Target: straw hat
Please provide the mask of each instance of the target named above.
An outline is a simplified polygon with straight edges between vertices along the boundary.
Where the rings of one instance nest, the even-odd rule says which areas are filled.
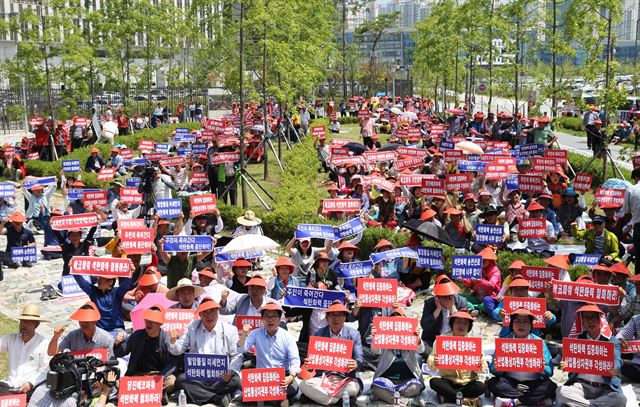
[[[44,322],[51,322],[48,320],[41,318],[40,306],[36,304],[29,304],[23,307],[21,315],[13,319],[20,321],[19,320],[35,321]]]
[[[261,219],[256,217],[254,212],[250,210],[247,210],[243,216],[237,218],[237,223],[242,225],[245,226],[256,226],[260,224],[261,224],[262,220]]]
[[[166,296],[169,300],[178,301],[178,291],[182,288],[191,287],[194,291],[194,297],[198,297],[204,293],[204,288],[198,286],[194,286],[191,280],[187,278],[184,278],[179,280],[176,286],[172,288],[167,291]]]

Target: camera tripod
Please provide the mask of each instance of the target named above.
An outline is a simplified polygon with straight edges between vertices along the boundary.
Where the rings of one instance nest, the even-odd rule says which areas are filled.
[[[618,167],[608,147],[608,143],[604,143],[600,151],[591,158],[587,163],[579,172],[582,173],[586,171],[593,163],[597,158],[602,158],[603,163],[602,166],[602,174],[604,181],[606,181],[607,159],[610,160],[614,176],[618,175],[621,179],[626,180],[626,178]]]
[[[268,144],[282,172],[284,172],[284,167],[276,151],[270,138],[265,131],[263,135],[262,139],[256,147],[250,156],[246,157],[245,159],[247,163],[253,158],[254,158],[256,154],[259,150],[261,146],[264,150],[266,144]],[[287,140],[287,145],[291,148]]]
[[[234,176],[233,181],[229,184],[221,195],[220,199],[224,200],[230,189],[235,185],[237,185],[238,180],[241,179],[251,190],[266,210],[270,211],[272,210],[269,206],[261,196],[249,180],[249,178],[273,201],[274,199],[256,179],[244,168],[240,168],[236,167],[236,172]]]

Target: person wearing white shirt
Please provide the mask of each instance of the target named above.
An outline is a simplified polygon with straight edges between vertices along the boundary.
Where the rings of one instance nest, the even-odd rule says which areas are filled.
[[[210,297],[204,297],[196,311],[196,315],[201,319],[192,321],[185,334],[178,338],[178,332],[175,330],[171,332],[171,343],[169,349],[170,353],[177,356],[187,352],[193,354],[223,355],[228,357],[227,371],[221,375],[222,380],[217,382],[192,381],[186,380],[185,375],[181,373],[177,379],[177,388],[184,390],[189,402],[199,405],[211,403],[219,405],[228,405],[231,400],[231,396],[240,386],[240,378],[238,373],[241,369],[243,360],[242,354],[238,352],[237,344],[239,340],[237,329],[232,325],[219,321],[220,305]]]
[[[105,141],[113,145],[115,141],[115,137],[118,133],[118,127],[117,123],[113,120],[112,116],[108,115],[107,120],[102,126],[102,132],[99,142]]]
[[[19,332],[0,337],[0,353],[4,352],[8,353],[8,377],[0,382],[0,396],[22,393],[31,394],[35,386],[46,380],[46,376],[49,369],[49,357],[47,353],[47,342],[43,336],[35,332],[41,322],[49,322],[41,318],[39,305],[31,304],[24,307],[19,318]]]
[[[56,182],[45,186],[38,184],[35,185],[30,188],[23,188],[23,193],[25,198],[29,204],[25,214],[28,219],[37,219],[40,214],[40,210],[44,211],[44,216],[50,216],[50,204],[49,206],[50,199],[56,189]]]
[[[631,177],[635,184],[626,190],[625,192],[622,210],[625,215],[618,221],[623,225],[629,223],[629,225],[633,225],[633,247],[635,253],[640,253],[640,168],[637,168],[632,171]],[[635,262],[636,270],[640,270],[640,256],[636,256]]]
[[[545,219],[545,208],[534,200],[527,208],[531,218],[544,219],[545,225],[545,236],[537,238],[527,238],[527,248],[528,252],[538,253],[545,258],[551,257],[556,253],[552,251],[552,244],[556,242],[557,238],[552,223]],[[522,237],[520,240],[523,241]]]

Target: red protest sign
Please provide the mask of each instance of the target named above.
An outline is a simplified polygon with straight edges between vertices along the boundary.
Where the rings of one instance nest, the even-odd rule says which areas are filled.
[[[546,311],[546,298],[514,297],[505,297],[503,308],[505,312],[505,316],[503,322],[503,326],[509,326],[510,322],[510,314],[520,308],[524,308],[532,312],[535,317],[533,324],[533,328],[544,328],[546,325],[544,314]]]
[[[326,136],[326,128],[323,126],[314,126],[311,128],[312,136],[313,138],[317,138],[322,136]]]
[[[615,344],[611,342],[596,340],[578,339],[564,338],[562,342],[563,352],[563,361],[567,364],[563,371],[568,372],[583,373],[595,375],[611,376],[610,370],[614,368],[614,354]]]
[[[189,325],[196,317],[194,309],[167,309],[165,312],[165,321],[161,328],[166,332],[169,333],[173,330],[177,330],[181,336],[184,333]]]
[[[107,362],[108,358],[108,348],[97,348],[99,349],[88,350],[76,351],[69,353],[76,359],[80,359],[84,358],[93,357],[99,360]]]
[[[625,189],[609,188],[596,188],[596,196],[595,198],[598,205],[602,205],[604,203],[611,203],[618,204],[622,206],[624,202]]]
[[[120,202],[127,204],[142,204],[143,198],[142,193],[138,193],[138,189],[135,187],[120,187]]]
[[[73,122],[74,125],[80,127],[86,127],[88,120],[86,117],[77,117]]]
[[[538,193],[542,193],[545,188],[545,184],[543,179],[541,176],[524,174],[518,174],[518,188],[521,192]]]
[[[141,407],[156,407],[162,405],[162,398],[163,376],[122,376],[119,382],[118,407],[130,406]]]
[[[437,369],[474,370],[480,370],[482,361],[482,338],[449,336],[441,335],[436,338],[436,345],[435,354],[438,358]]]
[[[176,156],[174,157],[164,157],[160,159],[160,164],[166,167],[173,166],[178,166],[185,165],[186,163],[186,158],[183,156]]]
[[[445,150],[444,155],[444,159],[446,163],[457,163],[458,160],[463,160],[464,158],[464,154],[462,150]]]
[[[322,199],[322,212],[358,212],[361,207],[361,199]]]
[[[426,178],[422,180],[421,188],[423,194],[427,196],[441,195],[445,195],[445,180],[436,178]]]
[[[16,394],[5,396],[0,396],[0,407],[26,407],[27,403],[26,402],[27,393],[22,393],[20,394]]]
[[[330,146],[330,154],[334,157],[348,157],[350,156],[349,151],[349,149],[345,147],[342,147]]]
[[[519,223],[518,236],[521,238],[543,238],[546,234],[546,219],[536,218],[525,218],[519,220],[518,225]]]
[[[534,157],[532,160],[533,165],[531,166],[535,169],[545,172],[549,172],[557,170],[558,165],[555,159],[553,158]]]
[[[508,178],[509,174],[509,166],[501,164],[496,164],[493,162],[487,165],[486,164],[485,177],[486,180],[500,180]]]
[[[44,118],[40,116],[32,116],[30,119],[30,124],[32,127],[41,126],[43,123],[44,125]]]
[[[379,307],[384,308],[393,306],[397,299],[397,280],[393,279],[377,278],[357,278],[358,287],[357,296],[361,303],[361,307]]]
[[[116,168],[101,168],[99,172],[97,179],[101,181],[104,180],[110,180],[114,178],[114,175],[116,171]]]
[[[409,187],[416,186],[422,186],[422,179],[432,178],[430,179],[438,178],[432,174],[400,174],[399,181],[401,185]]]
[[[404,147],[400,147],[395,151],[400,155],[405,155],[413,157],[419,157],[423,158],[427,156],[427,152],[425,149],[417,148]]]
[[[284,368],[263,368],[261,369],[242,369],[241,373],[242,377],[242,402],[246,403],[263,401],[286,400],[286,389],[281,386],[281,382],[285,379],[285,372]]]
[[[385,179],[381,177],[374,177],[370,179],[370,184],[377,187],[382,190],[387,190],[385,191],[393,192],[395,187],[395,183],[392,182]]]
[[[214,153],[211,157],[210,163],[213,165],[224,163],[234,163],[240,161],[240,154],[237,152],[225,152],[221,153]]]
[[[145,222],[144,219],[118,219],[117,222],[117,226],[118,230],[129,229],[139,229],[146,228]]]
[[[383,349],[406,350],[417,350],[419,341],[419,337],[415,333],[418,323],[417,318],[395,317],[376,317],[374,319],[373,324],[376,331],[373,337],[371,346],[374,348]]]
[[[446,192],[463,191],[469,191],[471,188],[471,181],[472,177],[470,173],[464,173],[460,174],[446,174]]]
[[[140,140],[138,149],[141,151],[150,151],[148,152],[154,151],[155,147],[155,141],[151,140]]]
[[[348,364],[352,357],[353,342],[349,340],[336,339],[316,336],[310,336],[309,342],[306,366],[312,369],[319,369],[334,372],[340,372],[345,373],[349,372]]]
[[[634,169],[640,167],[640,156],[634,156],[632,160],[633,167]]]
[[[400,128],[396,130],[396,137],[402,139],[404,139],[408,137],[408,130],[404,128]]]
[[[553,280],[552,283],[552,295],[555,300],[563,300],[585,302],[613,306],[619,305],[619,287],[615,286],[604,285],[589,283]]]
[[[394,162],[394,167],[397,171],[401,171],[405,169],[416,167],[424,165],[424,158],[422,157],[415,157],[411,158],[402,160],[398,160]]]
[[[161,152],[157,153],[144,153],[144,158],[148,159],[150,161],[158,161],[162,159],[167,156],[167,153]]]
[[[332,138],[330,144],[330,145],[335,146],[342,146],[352,142],[352,140],[346,139]]]
[[[196,195],[190,197],[191,215],[194,217],[198,215],[203,214],[213,213],[217,209],[216,202],[216,194],[206,194],[204,195]]]
[[[627,346],[623,348],[621,344],[621,352],[624,353],[631,353],[635,354],[640,352],[640,340],[637,340],[633,341],[627,341]]]
[[[567,150],[545,150],[544,155],[545,158],[552,158],[556,161],[556,165],[564,165],[567,161],[568,153],[567,155]]]
[[[236,326],[238,330],[241,330],[247,325],[251,326],[251,330],[264,327],[263,320],[261,316],[246,316],[236,315]]]
[[[198,171],[200,172],[192,172],[190,178],[191,184],[196,185],[203,185],[207,183],[208,181],[207,173],[203,171]]]
[[[531,284],[530,291],[545,292],[547,283],[559,278],[560,271],[558,268],[552,267],[523,266],[521,272],[522,276]]]
[[[120,248],[127,254],[142,254],[152,252],[152,248],[154,243],[154,229],[133,229],[129,228],[120,230]]]
[[[376,163],[382,161],[390,161],[395,160],[397,154],[393,151],[367,151],[363,153],[368,162]]]
[[[70,273],[76,275],[89,275],[111,277],[125,277],[129,278],[131,275],[131,269],[132,263],[130,259],[126,258],[116,258],[81,256],[73,256],[70,262]]]
[[[95,191],[91,192],[83,192],[83,199],[84,207],[86,208],[90,206],[107,206],[107,191]]]
[[[85,228],[89,227],[98,226],[99,222],[96,213],[86,213],[83,214],[60,216],[51,217],[50,222],[51,228],[54,230],[64,230],[80,228]]]
[[[540,372],[544,371],[544,364],[543,343],[541,339],[495,338],[495,347],[494,364],[497,371],[508,372]]]
[[[590,190],[592,183],[593,175],[584,173],[580,173],[575,176],[573,183],[574,190],[579,191],[586,191]]]
[[[206,129],[207,130],[202,130],[201,135],[201,140],[204,141],[212,141],[216,139],[216,134],[214,130]]]
[[[128,160],[133,159],[134,156],[133,151],[132,149],[124,149],[120,150],[120,155],[121,155],[123,159]]]
[[[357,117],[360,118],[368,118],[370,113],[368,110],[362,109],[357,112]]]

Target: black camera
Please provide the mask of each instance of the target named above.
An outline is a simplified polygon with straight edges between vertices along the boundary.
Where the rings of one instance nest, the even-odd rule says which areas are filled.
[[[82,389],[89,392],[93,385],[101,380],[106,380],[108,372],[114,371],[116,375],[116,381],[120,376],[120,370],[116,367],[119,363],[115,360],[110,360],[105,362],[91,356],[86,358],[76,359],[68,352],[63,352],[53,357],[50,362],[50,370],[47,375],[46,385],[51,395],[56,398],[60,399],[68,397]],[[101,371],[97,371],[100,367],[105,367]],[[107,382],[111,385],[116,383]]]

